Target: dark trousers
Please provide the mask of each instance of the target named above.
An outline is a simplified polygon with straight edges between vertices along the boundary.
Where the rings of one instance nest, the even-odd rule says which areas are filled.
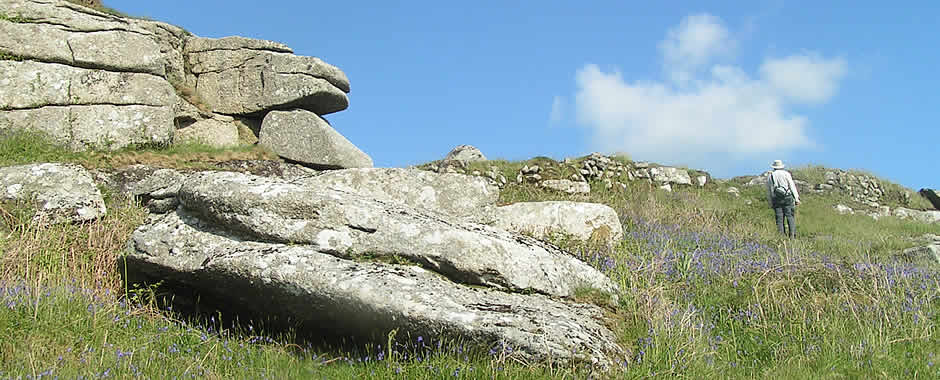
[[[777,228],[779,233],[786,235],[792,238],[796,238],[796,229],[794,211],[795,211],[795,207],[792,201],[791,202],[780,204],[774,204],[774,210]],[[788,227],[788,234],[785,228],[784,221]]]

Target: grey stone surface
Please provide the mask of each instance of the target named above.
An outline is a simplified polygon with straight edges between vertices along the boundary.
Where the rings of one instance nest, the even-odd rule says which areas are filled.
[[[708,181],[708,177],[706,176],[697,176],[696,179],[696,184],[700,187],[701,187],[705,186]]]
[[[479,149],[471,145],[459,145],[453,149],[445,156],[444,160],[449,161],[453,160],[457,161],[461,161],[465,163],[472,162],[484,161],[487,159]]]
[[[215,164],[220,170],[230,171],[259,176],[275,178],[290,181],[299,181],[316,175],[321,172],[301,165],[277,160],[230,160]]]
[[[772,171],[767,171],[759,175],[754,177],[745,184],[745,186],[766,186],[766,183],[769,176]]]
[[[86,69],[60,64],[44,63],[29,61],[0,61],[0,110],[30,109],[53,105],[91,105],[96,104],[121,105],[172,106],[177,101],[177,97],[169,83],[160,77],[148,74]]]
[[[590,185],[586,182],[566,180],[565,178],[560,180],[545,180],[539,183],[541,186],[570,194],[586,194],[590,193]]]
[[[232,122],[225,122],[213,119],[208,119],[196,122],[184,128],[175,130],[174,143],[199,143],[220,148],[233,147],[239,145],[239,134],[237,126]]]
[[[166,60],[154,36],[150,31],[118,17],[99,12],[62,1],[26,0],[4,0],[0,5],[0,12],[7,16],[9,20],[0,20],[0,50],[17,57],[46,62],[63,63],[79,67],[154,74],[163,77],[166,73]]]
[[[260,241],[309,245],[317,250],[340,257],[351,258],[364,255],[389,257],[398,256],[421,264],[459,282],[511,290],[531,291],[563,297],[571,296],[578,287],[587,286],[612,292],[616,287],[602,273],[552,246],[501,230],[474,223],[456,223],[442,219],[438,215],[337,190],[303,186],[282,181],[238,173],[204,172],[188,176],[178,194],[183,207],[227,229],[238,231]]]
[[[372,159],[360,150],[335,130],[324,120],[312,112],[303,110],[294,110],[290,111],[273,111],[268,113],[263,120],[258,143],[267,147],[280,156],[290,160],[310,165],[316,168],[330,169],[343,168],[367,168],[373,166]]]
[[[906,218],[925,223],[936,223],[940,222],[940,211],[934,210],[923,211],[910,209],[901,207],[899,207],[892,210],[892,215],[899,218]]]
[[[854,210],[851,208],[845,205],[841,204],[838,204],[833,207],[838,213],[842,215],[849,214],[854,214]]]
[[[305,109],[320,115],[340,111],[348,107],[348,100],[345,93],[349,91],[349,81],[341,70],[315,57],[297,56],[284,51],[286,47],[273,42],[235,37],[216,39],[193,37],[186,41],[185,57],[195,77],[195,91],[216,112],[227,114],[252,114],[267,110],[297,108]]]
[[[480,221],[487,208],[494,207],[499,195],[499,189],[483,178],[474,176],[458,174],[440,174],[414,169],[390,168],[363,168],[357,169],[331,170],[315,177],[311,177],[297,182],[307,187],[325,187],[358,194],[364,197],[403,204],[411,207],[430,210],[448,215]]]
[[[933,206],[936,210],[940,210],[940,194],[934,189],[930,189],[924,188],[919,191],[920,195],[927,199]]]
[[[515,294],[455,284],[427,270],[414,266],[350,261],[323,253],[311,245],[293,245],[247,241],[218,230],[196,218],[180,210],[155,218],[135,231],[128,245],[127,267],[134,280],[162,281],[165,286],[196,292],[200,300],[220,300],[220,306],[239,313],[251,313],[269,319],[289,320],[301,335],[314,330],[320,337],[325,333],[350,338],[375,339],[383,344],[389,331],[397,328],[399,336],[422,336],[426,339],[458,338],[465,344],[485,350],[500,342],[513,348],[513,357],[531,361],[551,360],[562,363],[574,359],[609,367],[626,359],[626,354],[615,342],[617,337],[602,323],[603,313],[597,306],[567,303],[544,296]]]
[[[691,178],[686,170],[670,167],[655,167],[648,170],[653,181],[659,182],[664,184],[683,185],[691,185],[692,182]]]
[[[74,149],[81,149],[85,147],[93,147],[106,150],[115,150],[126,147],[132,144],[149,144],[164,145],[169,143],[172,139],[173,129],[173,114],[172,109],[165,107],[157,107],[138,105],[117,106],[113,105],[68,106],[69,120],[71,127],[71,144]]]
[[[138,164],[116,169],[91,171],[97,184],[107,188],[114,193],[123,195],[138,202],[154,213],[164,213],[174,210],[179,204],[177,194],[185,175],[173,169],[159,168]]]
[[[904,250],[896,257],[902,260],[926,266],[936,266],[940,265],[940,236],[932,234],[926,234],[917,239],[920,245],[910,248]]]
[[[90,174],[81,165],[45,163],[13,166],[0,168],[0,199],[26,202],[36,205],[36,212],[33,218],[36,222],[49,224],[90,221],[106,215],[106,208],[102,196]]]
[[[496,227],[522,233],[529,233],[539,238],[543,238],[559,232],[584,241],[596,241],[611,245],[616,244],[623,236],[623,230],[617,213],[610,207],[602,204],[564,201],[546,201],[544,202],[521,202],[503,206],[497,208],[497,218]]]
[[[293,53],[293,50],[286,45],[278,42],[258,39],[247,38],[239,36],[231,36],[220,38],[209,38],[195,37],[187,38],[184,53],[189,54],[200,53],[212,51],[236,51],[240,50],[251,51],[264,51],[286,53]]]
[[[45,132],[53,142],[67,146],[75,150],[84,150],[90,147],[105,150],[116,150],[132,144],[151,144],[162,145],[167,144],[172,140],[173,130],[173,113],[172,108],[137,105],[98,105],[77,106],[49,106],[32,109],[13,110],[0,112],[0,129],[24,129]]]

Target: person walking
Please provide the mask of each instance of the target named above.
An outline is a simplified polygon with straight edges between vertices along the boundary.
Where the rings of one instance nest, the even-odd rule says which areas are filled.
[[[774,211],[777,228],[779,233],[786,235],[792,238],[796,238],[795,208],[800,202],[797,187],[790,173],[784,169],[785,166],[781,160],[775,160],[771,166],[773,170],[768,177],[767,181],[768,201],[770,206]],[[786,223],[787,229],[785,229],[784,223]]]

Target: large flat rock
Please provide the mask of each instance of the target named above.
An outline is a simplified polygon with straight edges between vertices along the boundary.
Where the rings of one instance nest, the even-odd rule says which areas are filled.
[[[494,226],[521,233],[527,233],[539,238],[546,238],[555,233],[561,233],[580,240],[600,242],[612,246],[618,243],[623,237],[622,225],[615,210],[608,206],[602,204],[565,201],[546,201],[542,202],[521,202],[498,207],[496,213],[497,220]]]
[[[281,157],[320,169],[361,168],[368,168],[373,166],[372,159],[334,129],[323,119],[314,113],[306,110],[297,109],[290,111],[273,111],[268,113],[263,120],[259,135],[259,144],[268,148]]]
[[[91,221],[105,215],[106,209],[102,196],[91,176],[83,167],[71,164],[44,163],[4,167],[0,168],[0,200],[19,201],[35,205],[34,221],[48,224]]]
[[[480,221],[488,209],[494,207],[499,195],[499,188],[491,184],[483,177],[458,174],[441,174],[415,169],[393,168],[358,168],[355,169],[331,170],[317,176],[303,179],[300,183],[309,187],[325,187],[358,194],[363,196],[388,202],[395,202],[415,208],[430,210],[448,215]]]
[[[227,310],[272,320],[289,321],[299,334],[310,335],[316,334],[352,338],[378,339],[382,342],[389,331],[399,329],[399,336],[423,336],[427,338],[459,338],[465,344],[486,349],[502,343],[512,347],[515,355],[525,360],[565,362],[576,359],[607,366],[624,360],[625,353],[615,342],[615,335],[600,321],[603,317],[600,308],[554,300],[546,296],[514,294],[459,285],[424,269],[414,266],[350,261],[323,253],[314,245],[282,244],[245,241],[214,229],[198,218],[179,210],[153,219],[135,231],[128,246],[126,261],[131,281],[161,281],[164,286],[196,292],[203,303],[214,300]],[[274,196],[274,192],[265,192],[260,196]]]
[[[258,241],[299,244],[342,258],[371,257],[399,257],[422,265],[458,282],[515,291],[534,292],[562,297],[572,296],[578,288],[587,287],[613,292],[617,288],[604,274],[555,247],[530,238],[483,225],[448,221],[439,216],[401,205],[383,202],[340,190],[309,187],[283,181],[237,173],[215,172],[202,172],[191,175],[184,181],[178,193],[182,206],[208,221]]]

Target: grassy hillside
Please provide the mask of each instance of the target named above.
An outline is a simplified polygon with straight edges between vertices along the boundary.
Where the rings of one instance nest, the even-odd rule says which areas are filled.
[[[610,373],[597,373],[586,367],[520,362],[508,351],[469,352],[458,342],[432,342],[390,333],[386,344],[354,350],[294,340],[290,331],[267,332],[263,326],[222,314],[193,319],[164,308],[151,290],[121,283],[119,257],[131,231],[147,217],[143,208],[117,196],[108,197],[108,216],[93,224],[40,227],[28,223],[29,205],[2,204],[0,213],[0,378],[55,376],[63,378],[91,377],[204,378],[542,378],[629,377],[744,378],[775,376],[779,378],[935,378],[939,376],[937,327],[940,322],[940,272],[936,266],[920,266],[893,259],[898,251],[915,245],[918,237],[926,233],[940,234],[940,227],[887,217],[877,221],[867,216],[838,215],[831,206],[845,201],[837,193],[816,194],[806,191],[798,211],[798,239],[791,240],[778,237],[761,187],[747,187],[731,181],[668,193],[635,181],[625,190],[607,191],[601,182],[592,182],[592,194],[573,196],[527,185],[510,184],[501,192],[500,203],[543,200],[570,200],[605,203],[617,210],[625,228],[625,239],[612,249],[559,241],[555,242],[607,273],[622,289],[617,306],[608,308],[609,322],[632,357]],[[67,161],[99,169],[137,163],[182,168],[202,168],[214,160],[269,156],[263,151],[224,152],[191,145],[185,149],[76,154],[65,152],[23,136],[9,135],[0,140],[0,166],[28,162]],[[491,161],[480,165],[483,172],[493,165],[511,179],[525,162]],[[795,169],[794,176],[811,182],[822,168]],[[742,194],[737,198],[724,190],[736,185]]]

